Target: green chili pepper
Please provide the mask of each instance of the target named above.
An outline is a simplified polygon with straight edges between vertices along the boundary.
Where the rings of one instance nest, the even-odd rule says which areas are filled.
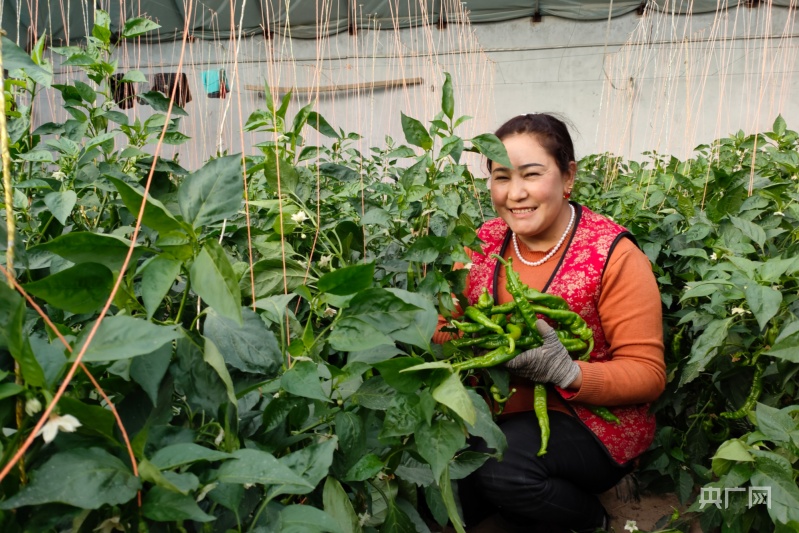
[[[458,320],[452,320],[451,323],[457,328],[462,331],[466,333],[479,333],[487,331],[487,329],[484,325],[474,323],[457,321]]]
[[[536,456],[541,456],[545,455],[547,451],[547,447],[550,435],[550,428],[547,407],[547,396],[546,387],[542,384],[536,382],[534,389],[534,411],[536,415],[541,432],[541,446]]]
[[[508,322],[507,317],[505,314],[494,314],[490,316],[490,320],[494,323],[498,325],[503,328],[505,328]]]
[[[475,305],[478,309],[482,311],[486,311],[490,309],[494,304],[494,300],[492,296],[488,292],[487,288],[483,288],[483,291],[479,297]]]
[[[499,314],[508,314],[514,312],[516,309],[516,304],[515,300],[504,304],[492,306],[486,313],[490,315]]]
[[[553,309],[569,310],[570,308],[568,302],[560,296],[541,292],[529,286],[525,290],[525,295],[528,300],[547,307]]]
[[[594,414],[606,421],[615,423],[620,425],[620,421],[617,416],[610,411],[607,407],[601,406],[588,405],[587,408]]]
[[[519,350],[510,351],[507,346],[501,346],[479,357],[469,359],[452,365],[455,370],[466,370],[478,368],[486,368],[495,366],[501,364],[510,360],[517,356],[520,352]]]
[[[715,442],[722,442],[728,439],[730,432],[730,428],[728,422],[722,418],[708,417],[702,423],[703,430],[710,441]],[[717,431],[714,430],[714,424],[717,423],[721,426],[721,429]]]
[[[520,339],[522,332],[522,328],[517,325],[510,323],[505,326],[508,335],[515,340]]]
[[[754,409],[762,391],[762,379],[765,369],[768,365],[768,360],[760,359],[756,364],[755,372],[753,378],[752,388],[743,405],[735,411],[731,412],[721,412],[720,416],[727,419],[737,419],[744,418],[750,411]]]
[[[537,319],[532,305],[527,299],[525,292],[526,285],[523,284],[517,274],[512,267],[512,258],[505,259],[496,254],[491,255],[506,268],[507,289],[516,304],[516,310],[523,319],[528,328],[531,330],[535,329],[535,323]]]
[[[488,329],[495,331],[496,333],[503,334],[504,332],[503,328],[494,322],[487,316],[474,306],[469,306],[464,310],[464,315],[475,323],[483,326]]]
[[[499,404],[503,404],[507,402],[510,398],[517,390],[514,388],[510,390],[508,396],[502,397],[498,387],[495,385],[490,386],[490,391],[495,402]]]
[[[506,335],[493,334],[485,337],[466,337],[450,340],[451,344],[456,348],[460,348],[472,346],[479,346],[482,348],[488,348],[492,349],[500,346],[507,345]],[[484,343],[498,343],[493,346],[483,346]]]

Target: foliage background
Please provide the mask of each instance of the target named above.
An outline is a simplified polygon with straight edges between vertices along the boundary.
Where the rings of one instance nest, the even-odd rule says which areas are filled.
[[[452,353],[429,342],[439,313],[449,315],[463,290],[465,270],[452,271],[455,261],[465,261],[464,247],[477,247],[476,226],[492,215],[483,181],[474,178],[462,155],[470,150],[501,161],[505,150],[492,134],[461,139],[450,80],[445,81],[440,114],[428,125],[401,114],[403,138],[362,153],[351,147],[358,134],[337,130],[309,106],[289,118],[287,98],[249,116],[245,129],[270,136],[254,154],[218,155],[194,173],[157,156],[161,143],[186,143],[179,124],[185,112],[156,91],[140,97],[158,112],[142,124],[113,109],[109,80],[115,70],[108,21],[101,16],[86,47],[56,50],[85,71],[93,84],[52,85],[40,42],[30,55],[3,40],[9,171],[5,176],[4,267],[15,279],[0,289],[0,420],[3,426],[0,519],[4,531],[426,531],[449,522],[461,531],[455,481],[477,468],[489,456],[468,451],[467,436],[482,437],[501,456],[505,443],[475,385],[443,364]],[[697,148],[695,157],[684,161],[652,152],[644,162],[623,161],[609,153],[582,159],[576,198],[629,228],[652,262],[662,291],[670,387],[656,407],[659,424],[657,442],[641,462],[638,476],[648,489],[674,491],[699,514],[704,531],[795,531],[799,522],[799,490],[796,485],[797,431],[795,400],[799,333],[797,302],[798,135],[778,116],[770,133],[734,135]],[[772,506],[702,507],[696,499],[700,487],[734,487],[771,486]],[[59,91],[72,118],[31,129],[31,97],[41,90]],[[122,37],[134,38],[152,29],[148,21],[129,20]],[[302,133],[313,127],[329,139],[328,146],[307,146]],[[58,427],[62,428],[48,444],[39,435],[41,426]],[[507,391],[507,376],[498,370],[486,377]],[[670,527],[687,528],[687,517],[674,516]],[[741,418],[724,417],[745,404]]]

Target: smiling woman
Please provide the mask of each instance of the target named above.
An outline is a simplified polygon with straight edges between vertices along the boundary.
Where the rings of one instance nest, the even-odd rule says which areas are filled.
[[[505,364],[516,392],[506,403],[498,422],[509,443],[502,461],[491,459],[461,484],[462,507],[473,512],[468,524],[496,512],[525,531],[592,531],[607,524],[607,514],[597,496],[613,486],[634,467],[635,459],[651,445],[655,431],[654,417],[648,413],[648,402],[654,401],[666,387],[660,297],[650,264],[625,228],[569,200],[576,173],[574,150],[566,124],[550,114],[536,114],[514,117],[495,132],[506,148],[511,166],[489,161],[491,200],[499,217],[485,223],[477,234],[483,240],[482,253],[468,252],[473,263],[468,273],[466,295],[472,306],[487,289],[497,306],[515,300],[506,287],[510,264],[523,284],[564,298],[589,326],[595,346],[588,361],[573,361],[558,336],[542,319],[535,324],[544,341],[542,346],[521,353]],[[533,412],[536,384],[546,384],[550,430],[548,451],[538,452],[547,435]],[[599,416],[598,406],[609,408],[612,416]],[[477,442],[474,449],[488,452],[484,443]],[[437,333],[434,340],[444,342],[447,334]]]

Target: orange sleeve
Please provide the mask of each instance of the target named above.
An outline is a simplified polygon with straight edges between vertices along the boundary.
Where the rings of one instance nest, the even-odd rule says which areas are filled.
[[[622,239],[616,246],[608,260],[603,277],[598,310],[612,360],[602,363],[589,363],[579,362],[582,372],[582,384],[579,390],[568,396],[567,400],[609,406],[651,402],[658,398],[663,391],[666,383],[661,302],[660,295],[648,258],[628,239]]]

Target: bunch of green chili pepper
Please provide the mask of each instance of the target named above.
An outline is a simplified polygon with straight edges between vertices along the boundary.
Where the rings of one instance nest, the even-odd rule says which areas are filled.
[[[476,303],[464,309],[463,320],[451,320],[452,325],[465,334],[461,338],[450,341],[457,349],[471,347],[490,351],[480,356],[469,358],[452,364],[457,371],[491,367],[509,361],[525,350],[541,346],[543,341],[535,325],[539,314],[556,324],[557,336],[569,353],[583,361],[588,360],[594,345],[593,332],[580,315],[570,310],[568,302],[560,296],[542,293],[524,284],[512,267],[512,259],[506,260],[496,254],[492,255],[506,268],[507,290],[514,300],[497,306],[493,298],[485,288]],[[534,409],[541,429],[542,441],[538,455],[545,455],[550,433],[547,406],[547,394],[545,385],[537,383],[534,388]],[[590,410],[605,420],[618,423],[618,419],[605,407],[590,406]]]

